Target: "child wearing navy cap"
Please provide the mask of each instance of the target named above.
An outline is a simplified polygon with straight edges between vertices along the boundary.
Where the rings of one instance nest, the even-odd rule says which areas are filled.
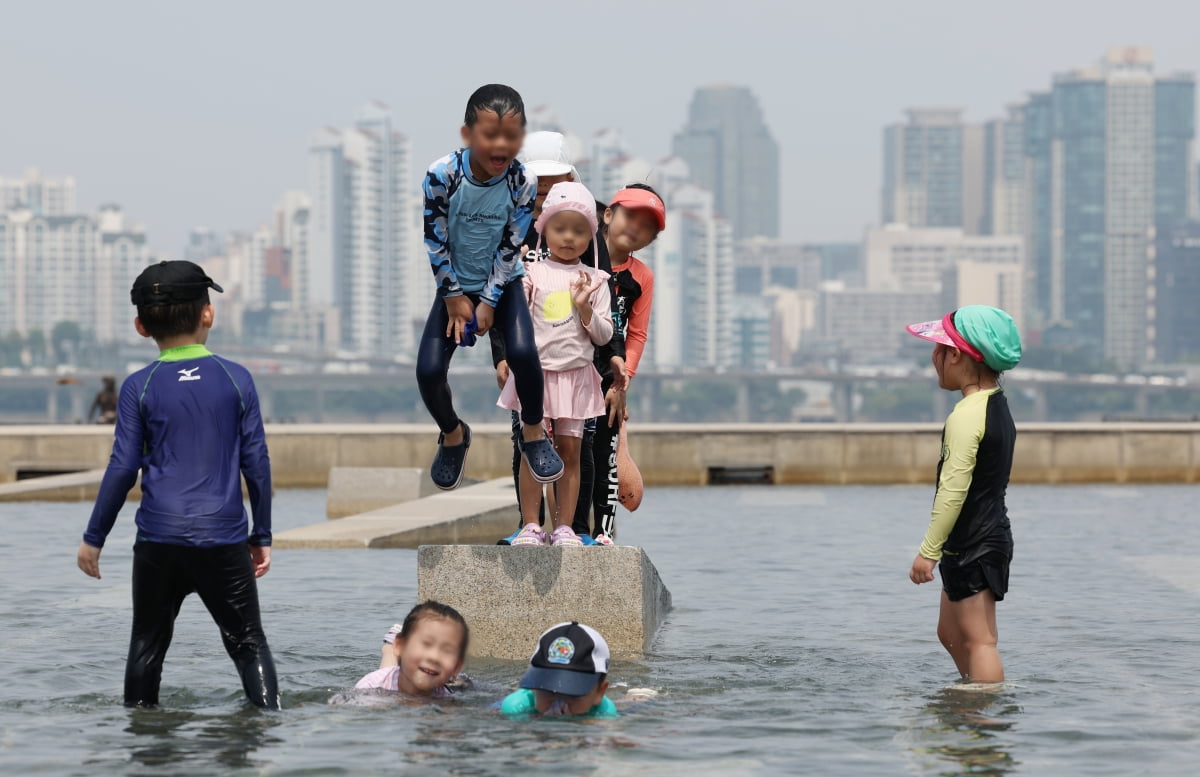
[[[252,377],[243,366],[216,356],[204,346],[215,317],[207,290],[223,291],[198,265],[185,261],[165,261],[146,268],[133,284],[130,298],[137,309],[135,328],[141,336],[154,339],[160,351],[159,359],[125,379],[119,394],[113,450],[77,558],[78,567],[89,576],[100,578],[98,557],[140,469],[142,498],[137,514],[132,577],[133,625],[124,681],[124,704],[128,706],[157,706],[163,662],[172,637],[174,620],[186,595],[196,591],[220,629],[225,648],[238,669],[247,698],[256,706],[277,710],[280,704],[274,663],[262,627],[255,579],[270,570],[271,520],[271,472],[259,404]],[[253,515],[249,529],[241,488],[244,476]]]
[[[619,717],[614,703],[606,696],[609,685],[607,677],[610,654],[606,640],[594,629],[575,621],[556,625],[543,633],[518,690],[501,701],[500,712],[509,717],[542,716],[575,716],[601,719]]]

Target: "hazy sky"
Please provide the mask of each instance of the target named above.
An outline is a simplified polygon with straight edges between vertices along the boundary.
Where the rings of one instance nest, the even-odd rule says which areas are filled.
[[[585,136],[602,126],[619,126],[639,154],[653,160],[667,154],[695,87],[718,82],[750,85],[782,150],[782,236],[795,240],[858,240],[863,228],[877,219],[882,127],[911,105],[958,105],[973,119],[991,118],[1028,91],[1047,88],[1053,73],[1097,60],[1110,44],[1152,44],[1159,70],[1200,71],[1200,5],[1191,2],[925,1],[736,2],[631,0],[506,3],[495,0],[340,2],[69,2],[5,0],[0,28],[0,176],[13,176],[34,165],[50,176],[75,175],[82,208],[113,200],[149,229],[152,246],[177,255],[189,227],[251,228],[267,219],[284,189],[305,187],[308,138],[321,125],[348,126],[368,98],[391,104],[397,123],[414,142],[413,187],[427,163],[454,148],[466,98],[480,84],[499,80],[517,87],[530,107],[550,103],[570,129]]]

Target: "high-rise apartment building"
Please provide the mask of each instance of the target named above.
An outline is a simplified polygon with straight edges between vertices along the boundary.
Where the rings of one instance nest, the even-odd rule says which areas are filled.
[[[411,199],[415,194],[409,177],[410,155],[408,138],[395,130],[388,106],[373,101],[360,112],[354,127],[346,130],[324,129],[316,135],[310,149],[310,186],[311,206],[306,217],[307,245],[303,256],[294,262],[300,282],[297,291],[308,306],[339,308],[342,346],[361,353],[392,354],[411,350],[414,344],[406,286],[417,281],[414,270],[419,263],[410,255]]]
[[[1003,265],[1019,273],[1023,263],[1023,238],[1019,235],[998,235],[994,236],[968,235],[960,228],[938,228],[916,229],[894,224],[883,228],[868,230],[863,251],[867,287],[872,289],[902,291],[939,291],[944,273],[957,262],[967,260],[980,264]]]
[[[686,162],[691,172],[692,180],[713,193],[715,213],[728,221],[735,240],[757,237],[777,238],[779,234],[780,196],[779,148],[765,122],[757,98],[748,87],[720,85],[698,89],[693,96],[686,125],[674,138],[673,153]]]
[[[70,177],[55,180],[44,178],[40,171],[32,167],[20,178],[0,178],[0,212],[23,208],[29,210],[34,216],[62,216],[76,214],[75,181]]]
[[[139,339],[130,325],[131,317],[129,289],[135,276],[150,262],[144,230],[127,226],[120,207],[105,204],[98,214],[72,214],[44,215],[23,204],[0,212],[0,333],[16,332],[25,336],[37,329],[48,335],[57,323],[70,321],[100,341]]]
[[[655,273],[655,296],[649,347],[652,363],[658,367],[671,369],[731,366],[737,363],[734,352],[732,318],[735,292],[732,230],[729,222],[715,214],[714,195],[698,185],[687,183],[657,187],[667,207],[667,227],[641,256]]]
[[[1157,230],[1155,257],[1154,338],[1155,360],[1165,362],[1195,362],[1200,355],[1200,339],[1196,336],[1200,328],[1200,262],[1200,222],[1191,221],[1172,228]]]
[[[984,141],[983,207],[980,233],[988,235],[1024,235],[1026,206],[1026,163],[1024,151],[1024,106],[1009,106],[1007,117],[986,122],[983,127]]]
[[[884,175],[881,212],[883,224],[899,223],[915,227],[958,227],[971,234],[980,233],[984,219],[984,134],[982,126],[964,123],[961,108],[914,108],[907,111],[908,121],[887,126],[884,131]]]
[[[1041,326],[1059,324],[1068,334],[1065,339],[1121,366],[1132,366],[1148,360],[1152,346],[1153,243],[1156,230],[1173,228],[1195,212],[1195,183],[1192,178],[1195,101],[1194,77],[1190,74],[1155,76],[1151,51],[1145,47],[1114,47],[1099,64],[1056,76],[1050,93],[1033,95],[1024,110],[1025,151],[1028,161],[1030,207],[1029,238],[1033,292],[1030,296],[1033,318]]]
[[[652,168],[648,162],[634,153],[619,131],[611,128],[604,128],[593,134],[590,155],[582,159],[573,156],[577,168],[585,184],[598,200],[607,201],[619,190],[632,183],[647,183],[652,176]],[[566,132],[568,140],[575,137]]]

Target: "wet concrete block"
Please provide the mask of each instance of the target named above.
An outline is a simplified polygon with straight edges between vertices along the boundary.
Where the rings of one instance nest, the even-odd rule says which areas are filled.
[[[452,606],[461,612],[471,628],[471,655],[527,661],[535,647],[538,636],[547,628],[559,622],[575,620],[596,628],[605,638],[617,659],[637,659],[645,654],[671,606],[671,595],[645,552],[639,547],[510,547],[506,546],[435,545],[418,548],[418,596],[420,600],[433,599]],[[596,595],[599,584],[603,584],[604,596]]]
[[[275,549],[417,548],[422,545],[484,542],[489,544],[510,533],[519,521],[515,489],[510,477],[469,486],[407,502],[276,533],[272,544]]]
[[[385,467],[333,467],[329,473],[326,514],[329,519],[340,518],[418,499],[440,493],[425,470],[417,468]]]
[[[84,471],[34,478],[8,483],[0,484],[0,502],[30,502],[34,501],[57,502],[84,502],[95,501],[105,470],[101,468]],[[138,480],[127,497],[128,501],[140,501],[140,474]]]

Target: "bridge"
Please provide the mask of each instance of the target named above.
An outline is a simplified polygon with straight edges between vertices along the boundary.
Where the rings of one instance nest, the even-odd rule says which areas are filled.
[[[664,387],[675,387],[699,380],[731,386],[734,397],[734,421],[747,423],[753,419],[753,387],[773,385],[783,390],[816,384],[828,385],[830,403],[825,415],[806,419],[846,423],[856,421],[856,398],[864,386],[917,384],[930,387],[932,417],[939,420],[949,412],[954,396],[949,392],[933,390],[936,380],[932,368],[907,372],[888,368],[848,367],[841,370],[789,369],[765,371],[725,370],[704,370],[673,372],[639,372],[630,398],[637,417],[654,421]],[[387,368],[371,367],[361,372],[305,372],[269,367],[254,373],[265,420],[278,420],[276,397],[283,392],[308,392],[313,398],[310,416],[294,420],[325,422],[327,393],[385,389],[398,386],[416,387],[412,366],[392,363]],[[1033,397],[1033,422],[1049,421],[1048,389],[1059,387],[1107,388],[1133,394],[1133,417],[1147,418],[1152,395],[1200,391],[1200,383],[1179,377],[1134,375],[1070,374],[1019,368],[1004,376],[1005,388]],[[17,389],[45,393],[44,413],[9,420],[26,422],[81,423],[105,372],[90,370],[60,374],[48,371],[0,375],[0,389]],[[487,392],[496,390],[492,371],[464,364],[452,370],[452,381],[457,392],[472,389]]]

